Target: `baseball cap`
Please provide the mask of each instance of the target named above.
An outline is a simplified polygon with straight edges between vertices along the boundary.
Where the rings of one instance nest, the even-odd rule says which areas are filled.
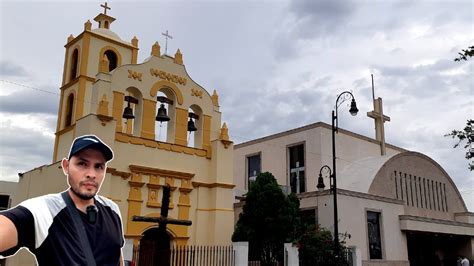
[[[69,159],[74,155],[83,150],[89,148],[95,149],[101,151],[104,156],[107,162],[114,158],[113,157],[113,151],[100,139],[97,136],[93,135],[84,135],[79,137],[74,140],[69,153],[68,158]]]

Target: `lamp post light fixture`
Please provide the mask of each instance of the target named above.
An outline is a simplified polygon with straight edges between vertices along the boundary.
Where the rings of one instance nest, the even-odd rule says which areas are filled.
[[[320,168],[320,171],[318,179],[317,188],[320,192],[324,191],[325,186],[322,174],[323,171],[327,171],[325,172],[329,173],[329,177],[331,180],[332,176],[333,178],[331,168],[327,165],[325,165]],[[332,186],[331,184],[330,187]]]
[[[336,156],[335,135],[338,130],[338,108],[341,104],[347,100],[351,99],[351,103],[349,111],[352,116],[356,116],[359,110],[358,110],[355,99],[352,93],[348,91],[345,91],[338,95],[336,101],[335,110],[332,111],[332,157],[333,162],[332,169],[332,175],[331,173],[331,169],[326,165],[321,168],[317,187],[320,191],[324,190],[324,185],[322,177],[322,170],[324,169],[329,170],[329,174],[333,181],[332,186],[329,188],[332,189],[333,196],[334,210],[334,233],[335,251],[335,255],[337,258],[340,254],[339,232],[338,227],[338,219],[337,196],[336,161]]]

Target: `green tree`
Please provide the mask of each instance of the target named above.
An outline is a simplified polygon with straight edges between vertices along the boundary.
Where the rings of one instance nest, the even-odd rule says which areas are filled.
[[[457,148],[460,144],[466,141],[464,148],[467,149],[465,157],[466,159],[471,160],[474,156],[474,147],[472,146],[474,142],[474,120],[472,119],[468,119],[465,128],[462,130],[454,130],[450,133],[445,135],[446,136],[450,136],[455,139],[457,138],[458,142],[455,144],[453,148]],[[473,161],[468,162],[468,163],[470,171],[474,171],[474,161]]]
[[[300,237],[297,241],[301,266],[336,266],[349,265],[344,256],[336,258],[334,255],[334,238],[331,232],[325,228],[312,226],[312,228],[308,228]],[[347,251],[345,240],[350,236],[346,233],[340,235],[340,247],[343,255]]]
[[[465,50],[463,48],[462,52],[457,53],[460,55],[459,57],[454,59],[454,61],[460,61],[462,60],[467,61],[470,57],[474,56],[474,46],[467,47],[469,48]]]
[[[283,244],[286,242],[292,242],[298,230],[296,229],[299,222],[299,199],[294,195],[286,196],[282,191],[273,175],[269,171],[258,175],[255,182],[251,185],[249,191],[246,196],[245,202],[234,232],[232,236],[232,241],[249,241],[250,255],[255,254],[259,257],[262,266],[273,265],[278,261],[282,261],[283,255]]]

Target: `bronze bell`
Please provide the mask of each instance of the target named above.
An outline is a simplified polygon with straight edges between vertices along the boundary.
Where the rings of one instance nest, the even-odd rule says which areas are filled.
[[[189,132],[193,132],[198,130],[197,129],[192,118],[190,117],[189,121],[188,122],[188,126],[187,128]]]
[[[170,120],[170,117],[167,116],[167,111],[163,104],[161,104],[158,110],[156,118],[156,121],[162,122],[166,122]]]
[[[123,115],[122,117],[126,119],[134,119],[135,117],[133,113],[133,111],[129,104],[124,110]]]

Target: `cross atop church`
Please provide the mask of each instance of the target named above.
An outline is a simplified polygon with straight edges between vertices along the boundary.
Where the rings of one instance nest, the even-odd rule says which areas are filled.
[[[105,4],[101,5],[103,4],[99,5],[104,8],[104,14],[106,15],[107,14],[107,10],[111,10],[110,6],[109,8],[106,1]]]
[[[385,121],[390,121],[390,117],[384,115],[383,110],[382,98],[378,98],[373,100],[374,102],[374,110],[370,112],[367,112],[367,116],[374,119],[375,125],[376,136],[376,140],[380,142],[381,148],[381,155],[385,155],[386,153],[385,146],[384,125]]]
[[[167,29],[166,32],[167,33],[162,33],[163,37],[164,35],[166,40],[165,43],[165,54],[167,54],[167,47],[168,39],[172,39],[172,38],[171,34],[170,36]]]

